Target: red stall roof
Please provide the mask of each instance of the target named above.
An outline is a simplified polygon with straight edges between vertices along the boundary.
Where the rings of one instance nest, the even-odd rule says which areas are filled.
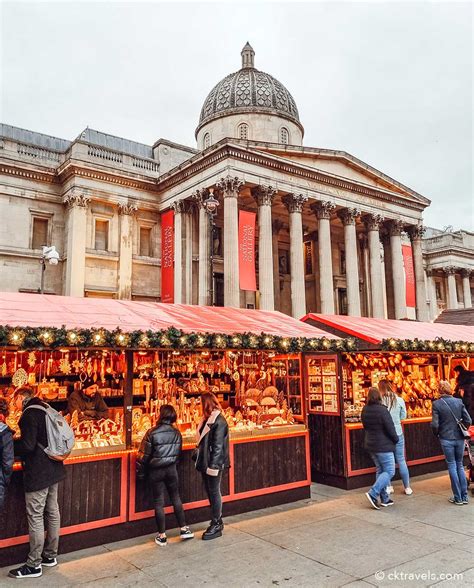
[[[474,342],[474,328],[468,326],[410,321],[345,316],[341,315],[326,315],[311,313],[301,319],[302,321],[322,329],[326,327],[346,335],[355,337],[373,344],[379,344],[385,339],[433,340],[439,337],[447,340],[456,341]]]
[[[143,330],[162,330],[173,327],[186,332],[234,334],[248,332],[258,334],[262,332],[283,337],[302,337],[313,338],[326,337],[332,339],[339,338],[279,312],[271,311],[158,303],[150,302],[70,297],[21,293],[0,293],[0,325],[23,327],[65,327],[70,329],[77,328],[101,328],[112,330],[118,327],[124,331]]]

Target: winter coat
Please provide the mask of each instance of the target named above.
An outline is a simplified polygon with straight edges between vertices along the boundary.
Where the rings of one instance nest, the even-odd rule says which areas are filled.
[[[108,408],[100,393],[97,392],[94,396],[90,397],[86,395],[80,390],[74,390],[68,398],[68,412],[72,415],[73,411],[78,411],[79,420],[99,419],[108,417]]]
[[[5,499],[7,487],[10,481],[13,469],[14,458],[13,439],[13,434],[11,430],[4,422],[0,422],[0,510]]]
[[[24,486],[25,492],[32,492],[46,488],[64,479],[66,475],[65,467],[62,462],[55,461],[49,458],[43,448],[48,446],[46,426],[46,412],[33,408],[25,409],[37,405],[45,407],[49,406],[36,397],[28,400],[23,407],[23,413],[19,421],[19,425],[21,433],[21,440],[19,446],[19,454],[22,458],[24,477]]]
[[[199,428],[200,439],[196,449],[196,461],[195,466],[198,471],[212,475],[217,473],[227,467],[230,467],[229,448],[229,430],[227,422],[223,415],[220,413],[212,424],[208,424],[209,419],[203,422]]]
[[[431,426],[433,431],[440,439],[453,440],[462,440],[463,436],[457,423],[454,417],[458,420],[461,420],[467,428],[472,422],[471,418],[464,405],[461,399],[455,398],[450,395],[442,395],[439,399],[434,402],[432,406],[432,419]]]
[[[398,436],[391,416],[387,408],[381,404],[372,404],[364,407],[362,411],[362,422],[365,432],[365,448],[371,453],[375,453],[394,452],[396,443],[398,442]]]
[[[180,431],[166,420],[156,426],[148,430],[141,443],[138,453],[136,462],[137,470],[137,477],[143,478],[148,470],[151,470],[166,467],[175,464],[178,460],[180,456],[182,448],[182,437]]]

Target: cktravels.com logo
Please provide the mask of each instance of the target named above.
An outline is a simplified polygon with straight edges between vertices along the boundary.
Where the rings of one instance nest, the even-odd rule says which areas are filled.
[[[395,570],[390,572],[379,571],[374,574],[376,580],[380,582],[385,580],[388,581],[405,581],[407,582],[412,581],[416,582],[421,581],[442,581],[446,580],[451,581],[460,581],[464,578],[462,573],[435,573],[428,570],[424,572],[404,572]]]

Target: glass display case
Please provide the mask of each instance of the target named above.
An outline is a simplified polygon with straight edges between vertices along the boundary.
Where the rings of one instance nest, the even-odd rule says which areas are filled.
[[[337,356],[306,356],[306,366],[308,393],[308,411],[312,413],[332,415],[339,414],[339,404],[337,384]]]

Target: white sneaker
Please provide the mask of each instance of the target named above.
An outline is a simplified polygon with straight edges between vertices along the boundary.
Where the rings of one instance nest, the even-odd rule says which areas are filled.
[[[413,493],[413,489],[412,491],[411,487],[407,487],[409,488],[405,488],[404,493],[407,495],[412,495]]]
[[[394,493],[394,489],[393,486],[387,486],[386,491],[389,495],[390,494]]]

